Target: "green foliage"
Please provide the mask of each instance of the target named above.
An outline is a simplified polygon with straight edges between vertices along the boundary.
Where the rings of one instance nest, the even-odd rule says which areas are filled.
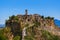
[[[16,36],[15,35],[14,40],[20,40],[20,36]]]
[[[29,25],[28,22],[25,26],[26,27],[30,26]]]
[[[54,36],[54,40],[60,40],[60,38],[58,36]]]
[[[9,16],[9,20],[18,20],[18,17],[14,15],[13,14],[10,18]]]
[[[0,35],[0,40],[7,40],[7,39],[4,35]]]
[[[47,17],[44,18],[46,19],[50,19],[52,17],[49,16]]]
[[[4,36],[3,31],[4,30],[0,30],[0,40],[6,40],[8,39]]]
[[[53,21],[54,17],[47,16],[49,17],[45,17],[45,19],[52,19]]]
[[[34,39],[30,36],[25,36],[25,40],[32,40]]]
[[[50,18],[53,19],[54,19],[54,17]]]
[[[44,18],[44,16],[41,16],[41,18]]]
[[[10,27],[6,27],[3,29],[4,33],[10,33],[11,31]]]
[[[34,22],[34,25],[35,27],[40,26],[40,22]]]
[[[44,39],[49,40],[60,40],[60,38],[57,36],[51,34],[47,31],[46,30],[42,30],[42,37],[43,35]]]
[[[13,15],[9,17],[9,21],[10,20],[14,19],[15,16]]]

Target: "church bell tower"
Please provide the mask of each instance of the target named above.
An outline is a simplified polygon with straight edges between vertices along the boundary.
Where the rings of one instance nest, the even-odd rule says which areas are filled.
[[[25,11],[25,14],[27,17],[28,13],[27,8]]]
[[[27,18],[28,12],[26,8],[25,13],[25,18]]]

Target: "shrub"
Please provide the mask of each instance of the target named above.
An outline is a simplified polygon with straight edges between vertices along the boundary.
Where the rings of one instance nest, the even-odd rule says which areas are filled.
[[[14,40],[20,40],[20,36],[16,36],[15,35]]]

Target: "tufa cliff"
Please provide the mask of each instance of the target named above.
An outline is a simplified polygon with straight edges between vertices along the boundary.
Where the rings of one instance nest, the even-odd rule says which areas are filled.
[[[21,36],[21,40],[27,39],[26,38],[28,35],[29,37],[32,36],[32,39],[30,40],[34,39],[33,40],[48,40],[46,39],[45,39],[41,36],[43,35],[42,32],[44,32],[40,30],[45,30],[55,35],[60,35],[60,29],[59,28],[55,26],[54,22],[54,18],[52,17],[48,17],[50,16],[46,17],[36,14],[30,15],[28,15],[28,11],[26,9],[25,11],[25,15],[18,15],[14,16],[14,15],[8,18],[10,19],[6,20],[6,27],[10,27],[11,29],[11,31],[14,36],[18,35]],[[37,39],[35,39],[35,38],[36,38]]]

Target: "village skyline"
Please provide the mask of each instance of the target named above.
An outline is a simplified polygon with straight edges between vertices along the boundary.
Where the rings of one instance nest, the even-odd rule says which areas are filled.
[[[28,14],[36,14],[36,13],[40,15],[46,16],[50,16],[55,18],[56,19],[60,20],[60,1],[58,0],[0,0],[0,24],[4,24],[6,19],[10,18],[9,17],[9,16],[21,14],[25,14],[25,9],[29,10],[28,11]]]

